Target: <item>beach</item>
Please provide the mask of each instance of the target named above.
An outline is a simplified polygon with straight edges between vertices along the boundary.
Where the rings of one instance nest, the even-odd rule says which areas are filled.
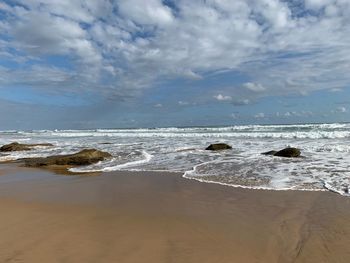
[[[74,0],[0,0],[0,263],[296,263],[349,263],[350,257],[350,0]]]
[[[350,199],[331,192],[283,191],[252,190],[199,182],[182,178],[181,173],[151,172],[129,172],[125,171],[95,174],[91,176],[65,176],[46,170],[19,167],[14,164],[1,164],[0,169],[0,229],[0,262],[257,262],[348,262],[350,254]]]

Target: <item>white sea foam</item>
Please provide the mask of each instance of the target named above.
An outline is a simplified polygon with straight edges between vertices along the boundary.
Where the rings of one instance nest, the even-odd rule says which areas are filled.
[[[169,128],[139,129],[108,129],[86,130],[53,130],[55,131],[44,130],[24,132],[14,132],[17,134],[32,136],[69,137],[73,138],[78,137],[141,137],[149,138],[156,137],[168,137],[172,138],[177,137],[189,137],[234,138],[263,138],[308,139],[323,139],[350,138],[350,124],[344,124],[337,123],[333,124],[312,124],[290,125],[249,125],[241,126],[219,127],[205,127],[183,128],[177,128],[173,127]]]
[[[142,151],[143,157],[145,158],[138,160],[131,161],[124,163],[120,164],[116,164],[114,163],[118,163],[118,159],[114,158],[105,162],[100,162],[96,164],[88,166],[76,168],[72,168],[68,170],[76,173],[97,172],[108,172],[122,170],[131,167],[143,164],[149,162],[152,158],[153,156],[145,151]]]
[[[286,132],[273,132],[259,131],[247,132],[221,131],[217,133],[213,132],[204,132],[196,133],[193,131],[188,132],[184,131],[170,132],[159,131],[159,132],[153,131],[155,132],[149,131],[145,132],[137,131],[138,132],[132,131],[127,132],[123,131],[124,132],[54,132],[50,134],[51,136],[64,137],[129,137],[143,137],[150,138],[154,137],[159,138],[163,137],[168,138],[186,137],[213,138],[259,138],[302,139],[327,139],[346,138],[350,138],[350,131],[322,131],[306,132],[302,131]]]

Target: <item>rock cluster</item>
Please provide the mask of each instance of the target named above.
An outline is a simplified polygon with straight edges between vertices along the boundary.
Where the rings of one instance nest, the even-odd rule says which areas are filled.
[[[287,147],[279,151],[272,150],[267,152],[262,153],[263,155],[267,155],[283,157],[288,157],[290,158],[295,157],[299,157],[301,153],[300,149],[291,147]],[[224,143],[214,143],[216,144],[211,144],[204,150],[209,150],[213,151],[224,150],[232,149],[233,148],[229,145]]]

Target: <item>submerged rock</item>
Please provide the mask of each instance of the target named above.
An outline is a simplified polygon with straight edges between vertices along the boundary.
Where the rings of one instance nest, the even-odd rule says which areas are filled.
[[[285,157],[299,157],[301,153],[300,149],[289,147],[287,148],[286,148],[275,153],[274,156]]]
[[[266,155],[274,155],[278,152],[274,150],[272,150],[270,151],[261,153],[261,154]]]
[[[24,162],[25,166],[33,167],[50,166],[54,165],[65,166],[72,166],[87,165],[96,163],[105,159],[105,158],[109,158],[112,156],[108,153],[94,149],[86,149],[74,154],[52,156],[41,158],[35,158],[25,159]]]
[[[35,144],[21,144],[17,142],[12,142],[14,143],[9,143],[11,144],[4,145],[0,148],[0,152],[20,151],[26,151],[31,150],[35,147],[40,146],[54,146],[54,145],[49,143]]]
[[[210,150],[214,151],[221,150],[231,149],[233,148],[229,145],[224,143],[218,143],[214,144],[210,144],[205,150]]]

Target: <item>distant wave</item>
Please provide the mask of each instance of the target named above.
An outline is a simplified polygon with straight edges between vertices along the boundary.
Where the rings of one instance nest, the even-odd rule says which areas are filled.
[[[45,135],[49,136],[66,137],[145,137],[192,137],[239,138],[280,138],[291,139],[295,138],[306,139],[319,139],[350,138],[350,124],[333,123],[335,124],[309,124],[287,125],[248,125],[224,127],[206,127],[178,128],[174,127],[168,128],[138,129],[107,129],[85,130],[45,130],[25,132],[21,131],[13,131],[1,132],[5,134],[18,134],[30,136],[40,136]]]

